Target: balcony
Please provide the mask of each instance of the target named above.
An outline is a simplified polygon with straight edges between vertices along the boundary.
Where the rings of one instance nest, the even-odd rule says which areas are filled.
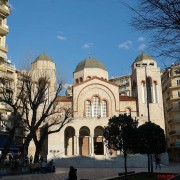
[[[15,66],[13,64],[6,62],[5,61],[2,65],[4,68],[5,69],[12,72],[15,72]],[[11,76],[12,78],[12,74],[6,74],[6,76]]]
[[[168,124],[176,123],[180,123],[180,119],[172,119],[168,121]]]
[[[1,0],[0,1],[0,13],[1,13],[7,16],[10,15],[10,9],[9,5],[4,4]]]
[[[175,88],[179,89],[180,88],[180,84],[175,83],[171,83],[171,86],[168,88],[173,89],[177,89]]]
[[[176,95],[173,95],[170,99],[170,101],[179,101],[180,100],[180,96]]]
[[[0,24],[0,34],[2,35],[6,35],[9,31],[8,26],[4,24]]]
[[[8,45],[4,46],[0,44],[0,50],[6,53],[8,52],[8,50],[7,46]]]

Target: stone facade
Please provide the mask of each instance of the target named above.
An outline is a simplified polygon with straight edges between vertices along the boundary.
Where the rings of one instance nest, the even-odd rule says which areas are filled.
[[[147,106],[146,97],[145,90],[143,91],[142,82],[146,88],[146,76],[151,77],[151,81],[149,83],[151,95],[151,102],[149,100],[150,120],[158,124],[164,129],[164,123],[163,108],[161,90],[161,85],[160,72],[156,62],[152,58],[148,59],[143,57],[143,59],[139,61],[135,61],[132,66],[132,96],[120,95],[119,90],[119,85],[108,80],[108,72],[100,62],[94,59],[89,58],[78,64],[74,72],[74,83],[72,87],[68,87],[68,91],[67,96],[60,96],[58,99],[60,108],[64,109],[71,108],[73,112],[73,121],[62,128],[63,129],[58,133],[48,136],[48,142],[44,148],[47,149],[47,159],[54,158],[77,156],[89,156],[93,157],[104,156],[108,156],[109,154],[116,155],[121,153],[108,150],[105,145],[103,136],[104,128],[107,124],[110,117],[123,113],[131,114],[132,117],[139,119],[140,125],[148,120]],[[55,73],[55,66],[52,65],[51,71]],[[148,66],[145,67],[137,67],[144,63]],[[33,64],[32,71],[36,66],[37,60]],[[44,60],[44,63],[50,63],[50,61]],[[31,148],[31,154],[33,154],[33,148]],[[92,65],[93,61],[97,65]],[[156,113],[158,108],[158,114]]]

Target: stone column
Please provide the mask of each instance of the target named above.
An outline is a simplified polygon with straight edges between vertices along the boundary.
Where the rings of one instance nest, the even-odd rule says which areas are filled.
[[[104,148],[104,155],[105,155],[108,153],[106,152],[107,150],[106,146],[104,142],[104,138],[102,137]]]
[[[91,137],[91,156],[94,156],[94,135],[89,136]]]
[[[91,141],[91,136],[87,137],[89,138],[89,155],[93,154],[91,153],[92,151],[91,147],[92,141],[91,143],[92,139]]]
[[[79,135],[76,135],[76,155],[79,155]]]

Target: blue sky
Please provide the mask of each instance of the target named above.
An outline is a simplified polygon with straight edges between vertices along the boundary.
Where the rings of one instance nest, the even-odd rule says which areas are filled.
[[[11,15],[8,18],[9,33],[7,37],[7,42],[9,51],[8,54],[9,59],[15,64],[17,69],[20,68],[25,60],[32,61],[40,54],[45,53],[52,57],[56,64],[58,73],[67,83],[73,83],[73,72],[80,61],[86,59],[90,52],[92,57],[101,61],[105,66],[109,73],[109,77],[127,74],[131,72],[131,65],[137,55],[141,53],[141,49],[153,56],[153,53],[148,51],[148,38],[142,33],[133,31],[129,24],[131,12],[119,2],[121,0],[30,0],[9,0],[12,7]],[[125,1],[131,5],[137,1],[127,0]]]

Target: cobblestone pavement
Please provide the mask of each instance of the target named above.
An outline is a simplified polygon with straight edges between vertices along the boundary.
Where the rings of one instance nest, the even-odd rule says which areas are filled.
[[[122,168],[78,168],[78,173],[77,171],[78,179],[79,180],[99,180],[104,178],[113,177],[117,176],[119,172],[123,172],[125,170]],[[0,179],[5,180],[65,180],[68,176],[69,169],[67,168],[57,168],[56,171],[56,173],[40,174],[33,174],[23,175],[9,176],[5,176]],[[155,172],[164,173],[180,173],[180,163],[176,164],[170,164],[169,166],[165,167],[166,166],[163,167],[159,170],[154,170]],[[128,168],[128,171],[143,172],[147,172],[147,168]]]

